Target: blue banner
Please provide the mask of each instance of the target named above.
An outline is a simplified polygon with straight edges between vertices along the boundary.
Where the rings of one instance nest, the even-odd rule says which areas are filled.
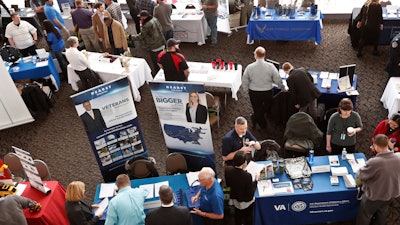
[[[103,176],[105,182],[111,182],[115,181],[116,176],[122,173],[126,173],[124,166],[125,161],[135,156],[142,155],[148,156],[141,131],[129,83],[127,77],[123,78],[110,82],[71,96],[78,114],[81,119],[88,136],[93,151]]]

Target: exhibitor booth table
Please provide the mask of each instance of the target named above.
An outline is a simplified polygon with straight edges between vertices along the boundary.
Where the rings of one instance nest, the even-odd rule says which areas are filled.
[[[103,61],[104,58],[102,53],[88,52],[88,59],[89,67],[94,71],[98,73],[102,81],[105,83],[124,76],[128,77],[135,101],[140,102],[141,98],[138,88],[142,86],[146,81],[153,79],[151,75],[151,70],[149,66],[146,61],[142,58],[138,58],[130,57],[129,67],[129,71],[125,71],[127,70],[121,66],[120,58],[117,56],[113,56],[118,58],[114,60],[116,61],[110,62]],[[68,82],[71,86],[73,90],[78,91],[77,82],[81,80],[75,72],[71,65],[68,65],[67,69],[68,77]]]
[[[174,9],[172,13],[171,17],[174,27],[174,38],[179,40],[183,42],[197,42],[198,45],[202,45],[205,44],[206,37],[208,26],[203,11],[198,10],[194,9]]]
[[[280,40],[284,41],[305,40],[313,40],[317,44],[321,44],[322,38],[321,31],[323,27],[322,22],[323,17],[320,11],[318,11],[316,16],[311,16],[310,12],[307,12],[303,15],[299,15],[297,11],[292,19],[287,16],[280,16],[275,14],[275,9],[267,9],[266,12],[262,12],[260,18],[255,19],[252,14],[245,32],[248,33],[247,44],[252,44],[256,40]]]
[[[261,225],[298,225],[355,220],[357,215],[360,202],[357,199],[357,188],[346,188],[343,178],[339,176],[339,185],[333,187],[330,182],[330,172],[326,173],[320,173],[312,174],[313,189],[308,191],[302,189],[294,190],[294,193],[278,194],[271,196],[260,197],[257,189],[255,195],[256,199],[255,203],[254,220],[254,224]],[[329,165],[329,160],[327,156],[314,157],[314,163],[311,165]],[[354,174],[348,162],[341,159],[341,155],[339,155],[340,166],[347,167],[349,174]],[[278,176],[280,182],[290,180],[285,174]],[[363,153],[355,153],[355,159],[361,158],[366,159]]]
[[[394,114],[399,113],[400,113],[400,77],[391,77],[388,82],[380,100],[385,108],[388,109],[388,118],[391,118]]]
[[[47,195],[36,189],[31,187],[29,182],[21,182],[27,186],[22,194],[22,196],[29,198],[39,203],[43,206],[39,212],[31,213],[26,209],[24,209],[24,213],[26,218],[29,225],[69,225],[69,221],[66,215],[65,206],[65,190],[63,186],[57,181],[44,181],[44,184],[52,191]]]
[[[28,56],[20,59],[19,63],[9,68],[9,72],[13,80],[29,79],[33,79],[44,78],[50,76],[51,79],[57,90],[60,88],[60,80],[58,72],[53,60],[47,60],[39,62],[32,62],[32,56]],[[10,65],[9,63],[5,63],[6,67]],[[51,53],[50,56],[51,58]]]
[[[237,70],[234,69],[230,70],[231,69],[225,70],[213,69],[211,63],[188,62],[189,70],[190,68],[190,73],[188,79],[189,82],[193,82],[204,83],[205,86],[213,87],[217,87],[230,88],[232,93],[232,98],[238,101],[237,93],[241,85],[242,69],[242,65],[237,65]],[[154,81],[165,81],[164,71],[161,68],[155,77],[154,76]]]

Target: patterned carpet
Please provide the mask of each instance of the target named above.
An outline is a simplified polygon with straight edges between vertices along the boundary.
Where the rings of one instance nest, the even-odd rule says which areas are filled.
[[[379,100],[385,86],[387,78],[384,68],[388,57],[388,46],[380,46],[381,56],[377,57],[372,55],[372,47],[366,47],[363,58],[356,58],[356,51],[352,49],[347,31],[347,21],[343,20],[328,21],[324,20],[323,40],[321,45],[316,45],[311,41],[297,41],[287,42],[265,41],[257,42],[253,45],[245,45],[246,35],[244,28],[234,32],[230,35],[218,33],[218,46],[212,46],[209,42],[202,46],[192,43],[181,43],[181,51],[189,61],[209,62],[214,58],[222,58],[226,60],[238,62],[245,66],[254,61],[252,52],[259,44],[267,49],[267,58],[283,63],[288,60],[296,67],[304,67],[311,70],[338,72],[341,65],[357,63],[356,72],[359,76],[358,89],[360,93],[357,99],[357,109],[363,120],[364,130],[357,135],[357,150],[365,153],[369,157],[369,148],[372,132],[377,123],[387,117],[387,112],[382,106]],[[53,179],[58,180],[65,186],[72,181],[79,180],[86,182],[86,199],[88,203],[92,201],[97,184],[103,181],[81,122],[69,97],[75,93],[65,81],[60,91],[54,94],[53,100],[55,104],[51,114],[41,118],[32,123],[0,131],[0,157],[10,151],[12,145],[22,148],[32,153],[34,157],[46,161],[50,168]],[[157,160],[157,168],[160,174],[165,175],[165,166],[164,162],[167,152],[164,140],[159,125],[158,118],[148,85],[144,85],[140,90],[142,97],[141,102],[135,104],[149,154]],[[238,116],[243,116],[249,119],[252,111],[248,95],[242,89],[238,93],[238,102],[228,97],[226,107],[221,108],[221,128],[213,127],[212,134],[215,156],[217,163],[217,177],[222,177],[221,141],[224,134],[233,128],[234,119]],[[284,127],[269,119],[267,130],[251,130],[258,140],[268,139],[274,139],[281,145]],[[397,201],[391,208],[388,224],[395,224],[400,219]],[[149,58],[139,46],[133,50],[135,56]],[[227,90],[215,88],[208,90],[222,97]],[[336,224],[355,224],[353,222],[335,223]],[[318,154],[324,154],[323,148]]]

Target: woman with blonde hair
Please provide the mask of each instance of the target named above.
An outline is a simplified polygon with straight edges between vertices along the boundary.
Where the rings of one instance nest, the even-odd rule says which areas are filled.
[[[383,25],[382,8],[378,0],[367,0],[364,4],[358,16],[356,17],[355,21],[357,21],[357,28],[361,31],[358,49],[357,57],[362,57],[362,50],[365,44],[370,43],[374,45],[373,55],[379,56],[378,47],[380,31],[383,30]]]
[[[205,106],[200,104],[199,94],[195,91],[190,91],[189,94],[189,102],[187,103],[186,110],[186,114],[187,122],[200,123],[205,124],[207,120],[207,113],[208,115],[207,109]]]
[[[68,186],[66,192],[66,202],[65,207],[67,216],[70,222],[70,225],[92,225],[96,223],[102,216],[102,212],[97,215],[93,216],[91,212],[94,205],[92,207],[88,205],[82,201],[85,196],[85,184],[80,181],[72,181]]]

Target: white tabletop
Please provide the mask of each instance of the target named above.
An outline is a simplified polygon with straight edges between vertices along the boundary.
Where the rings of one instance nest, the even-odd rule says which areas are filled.
[[[230,88],[232,93],[232,98],[238,101],[237,93],[241,85],[242,70],[242,66],[240,65],[237,66],[237,70],[222,70],[212,69],[211,63],[192,62],[188,62],[190,73],[188,79],[189,82],[204,83],[205,86],[219,87]],[[154,78],[154,81],[165,81],[164,71],[161,69]]]
[[[88,52],[89,67],[94,71],[98,73],[103,82],[108,82],[121,77],[122,76],[127,76],[130,82],[131,87],[135,101],[140,102],[141,98],[138,88],[142,86],[146,81],[153,79],[151,75],[151,70],[149,66],[145,60],[141,58],[130,57],[129,68],[129,73],[121,65],[119,58],[116,59],[113,63],[105,62],[101,59],[103,58],[102,53]],[[71,86],[73,90],[78,91],[78,87],[76,83],[80,80],[79,76],[75,72],[71,66],[72,65],[68,65],[68,82]]]
[[[388,109],[388,118],[391,118],[393,114],[398,113],[400,109],[400,77],[391,77],[388,82],[381,98],[381,101],[386,109]]]
[[[174,38],[182,41],[183,42],[197,42],[199,46],[205,44],[206,36],[207,33],[210,33],[203,11],[195,9],[174,9],[171,17],[174,27]]]

